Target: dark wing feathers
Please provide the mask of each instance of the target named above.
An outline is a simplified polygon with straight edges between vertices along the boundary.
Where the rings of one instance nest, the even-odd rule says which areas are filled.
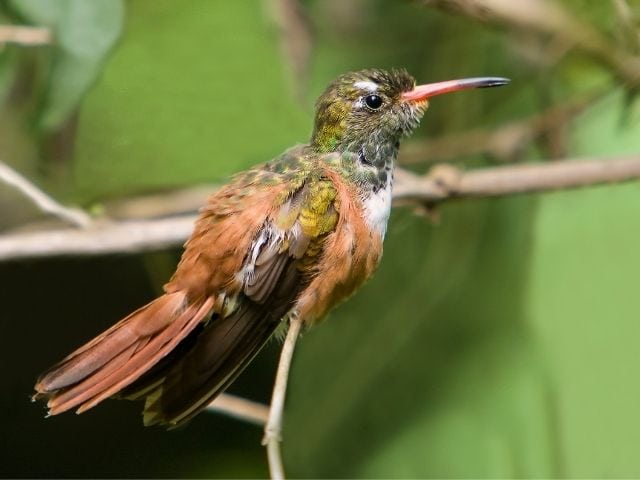
[[[325,238],[336,226],[335,189],[331,181],[315,176],[315,182],[305,183],[299,179],[279,191],[289,191],[279,211],[271,212],[253,239],[241,270],[234,278],[237,263],[219,264],[229,260],[220,251],[213,264],[193,250],[221,237],[218,229],[204,229],[199,237],[189,242],[181,264],[165,295],[138,310],[68,357],[40,377],[36,385],[37,397],[47,397],[51,415],[77,407],[79,413],[114,395],[132,399],[146,398],[144,417],[146,424],[178,425],[192,418],[235,379],[268,340],[311,279],[308,269],[314,262],[312,256],[319,255]],[[229,201],[235,216],[242,215],[238,222],[255,222],[256,209],[250,206],[241,211],[230,188],[208,205],[203,222],[212,216],[225,214]],[[233,293],[215,281],[242,278],[241,291]],[[240,239],[243,226],[234,225],[235,230],[230,238]],[[264,191],[256,196],[243,197],[243,202],[265,197]],[[228,308],[217,307],[224,297],[229,302]],[[237,243],[223,251],[236,251]],[[201,285],[207,278],[213,285]],[[221,291],[232,297],[217,296]]]
[[[279,244],[270,245],[264,247],[262,252],[258,256],[254,265],[251,273],[245,284],[244,293],[248,298],[257,303],[262,304],[267,300],[287,263],[290,259],[288,252],[278,252]]]
[[[47,398],[50,415],[54,415],[73,408],[79,413],[88,409],[133,383],[176,347],[211,311],[213,300],[210,298],[184,306],[185,295],[178,293],[164,295],[135,312],[86,346],[82,348],[41,376],[36,385],[37,397]]]
[[[187,349],[153,377],[142,379],[137,387],[148,396],[145,406],[144,419],[146,425],[163,424],[174,427],[187,421],[204,408],[238,376],[271,336],[309,281],[309,276],[304,274],[299,263],[306,253],[310,244],[321,240],[305,233],[299,222],[299,214],[306,204],[314,200],[307,197],[305,187],[295,193],[281,208],[288,210],[292,223],[283,230],[283,225],[276,225],[273,220],[267,220],[254,240],[253,246],[259,250],[248,252],[245,267],[247,274],[243,289],[238,298],[236,310],[226,317],[214,316],[209,324],[198,333],[191,348]],[[335,209],[329,204],[326,208],[327,215],[335,216]],[[316,229],[319,236],[325,236],[329,231]],[[327,223],[326,219],[318,218],[318,222]]]
[[[276,255],[268,262],[271,266],[261,281],[250,288],[253,296],[243,294],[236,311],[226,317],[215,317],[200,333],[193,347],[166,371],[164,379],[146,399],[144,421],[146,425],[161,424],[176,426],[187,421],[204,408],[236,378],[272,335],[283,317],[289,310],[303,285],[293,258],[285,251]]]
[[[147,425],[159,423],[177,425],[187,421],[204,408],[235,379],[271,335],[279,323],[276,319],[266,317],[263,308],[246,305],[229,317],[217,319],[201,333],[194,348],[185,355],[168,373],[163,383],[153,394],[149,395],[145,406],[144,421]]]

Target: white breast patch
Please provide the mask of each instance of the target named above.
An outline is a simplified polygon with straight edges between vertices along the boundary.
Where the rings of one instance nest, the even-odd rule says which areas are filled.
[[[392,192],[390,177],[385,187],[375,192],[371,192],[368,196],[363,198],[364,214],[365,219],[370,228],[380,233],[381,237],[384,239],[391,208]]]

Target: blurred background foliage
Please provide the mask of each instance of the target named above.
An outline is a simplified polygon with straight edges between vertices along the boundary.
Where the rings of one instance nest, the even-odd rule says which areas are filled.
[[[488,74],[511,77],[509,88],[456,94],[434,101],[417,135],[407,143],[403,159],[414,171],[425,172],[434,161],[449,161],[471,168],[505,163],[638,154],[640,110],[632,84],[638,80],[640,3],[636,0],[586,1],[437,0],[433,1],[331,0],[212,1],[200,0],[6,0],[0,3],[0,24],[50,27],[54,44],[29,47],[9,44],[0,47],[0,158],[59,199],[97,213],[109,211],[110,202],[147,192],[223,181],[231,173],[266,160],[310,135],[314,99],[338,73],[366,67],[405,67],[421,82]],[[290,385],[283,446],[288,474],[295,477],[640,477],[639,346],[640,198],[637,182],[531,196],[450,203],[439,210],[437,223],[400,208],[393,211],[382,266],[372,281],[300,341]],[[179,249],[147,254],[5,262],[0,266],[1,416],[5,441],[0,451],[0,473],[21,477],[260,477],[267,473],[259,428],[206,412],[178,432],[143,428],[135,404],[111,401],[80,418],[70,414],[44,421],[42,408],[27,402],[35,377],[46,366],[155,295],[179,259]],[[269,397],[278,346],[271,343],[230,391],[263,402]],[[0,186],[0,227],[7,233],[44,217],[8,187]],[[469,129],[480,135],[479,145],[460,154],[458,148]]]

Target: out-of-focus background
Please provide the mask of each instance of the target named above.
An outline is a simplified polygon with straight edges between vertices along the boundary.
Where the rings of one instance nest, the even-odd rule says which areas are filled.
[[[201,198],[232,173],[268,159],[310,136],[314,99],[336,74],[367,67],[406,67],[421,83],[483,74],[511,77],[510,86],[435,98],[417,134],[404,144],[401,163],[419,174],[442,162],[469,170],[529,162],[556,162],[580,158],[599,160],[638,154],[640,147],[640,108],[635,89],[640,78],[640,3],[636,0],[444,0],[402,1],[360,0],[181,1],[175,0],[3,0],[0,7],[0,95],[0,160],[63,204],[82,208],[100,222],[153,218],[181,208],[166,191],[202,185]],[[640,477],[640,280],[640,188],[636,182],[529,195],[447,202],[436,209],[394,208],[380,271],[358,294],[300,340],[290,383],[283,448],[286,471],[293,477]],[[69,414],[45,420],[43,406],[28,401],[35,378],[43,369],[157,294],[179,260],[179,246],[128,253],[2,258],[0,265],[0,475],[16,477],[259,477],[267,475],[260,428],[207,411],[177,432],[142,427],[139,404],[110,401],[81,416]],[[26,232],[64,227],[3,179],[0,183],[0,240]],[[229,391],[264,403],[269,397],[279,345],[271,343]],[[158,192],[138,205],[131,198]]]

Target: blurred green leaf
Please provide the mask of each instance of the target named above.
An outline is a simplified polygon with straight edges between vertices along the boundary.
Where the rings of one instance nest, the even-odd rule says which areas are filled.
[[[55,52],[47,88],[39,118],[39,125],[46,130],[52,130],[64,122],[76,107],[97,78],[108,55],[121,33],[124,16],[124,0],[10,0],[12,7],[29,22],[35,25],[50,26],[54,30]]]
[[[577,156],[590,157],[600,156],[633,155],[640,151],[640,102],[636,101],[629,104],[624,89],[617,88],[604,98],[593,105],[582,115],[577,119],[571,130],[570,145],[573,154]]]
[[[187,8],[179,1],[159,0],[153,2],[133,1],[128,4],[127,28],[121,46],[115,51],[98,83],[83,104],[76,145],[77,198],[85,201],[107,195],[117,195],[146,189],[218,180],[252,164],[266,161],[290,146],[307,138],[311,130],[310,115],[297,104],[287,86],[285,71],[274,29],[265,18],[258,2],[190,1]]]
[[[639,477],[640,471],[637,453],[640,448],[640,433],[637,406],[640,402],[640,383],[638,379],[637,344],[640,337],[638,278],[640,270],[640,186],[634,182],[627,185],[606,186],[552,194],[542,197],[536,222],[529,299],[531,321],[551,366],[559,403],[557,427],[561,433],[567,475],[574,477],[600,477],[604,478]],[[638,107],[622,125],[619,120],[626,105],[623,91],[618,90],[597,103],[578,119],[572,129],[571,142],[572,153],[577,156],[636,155],[640,148]]]

